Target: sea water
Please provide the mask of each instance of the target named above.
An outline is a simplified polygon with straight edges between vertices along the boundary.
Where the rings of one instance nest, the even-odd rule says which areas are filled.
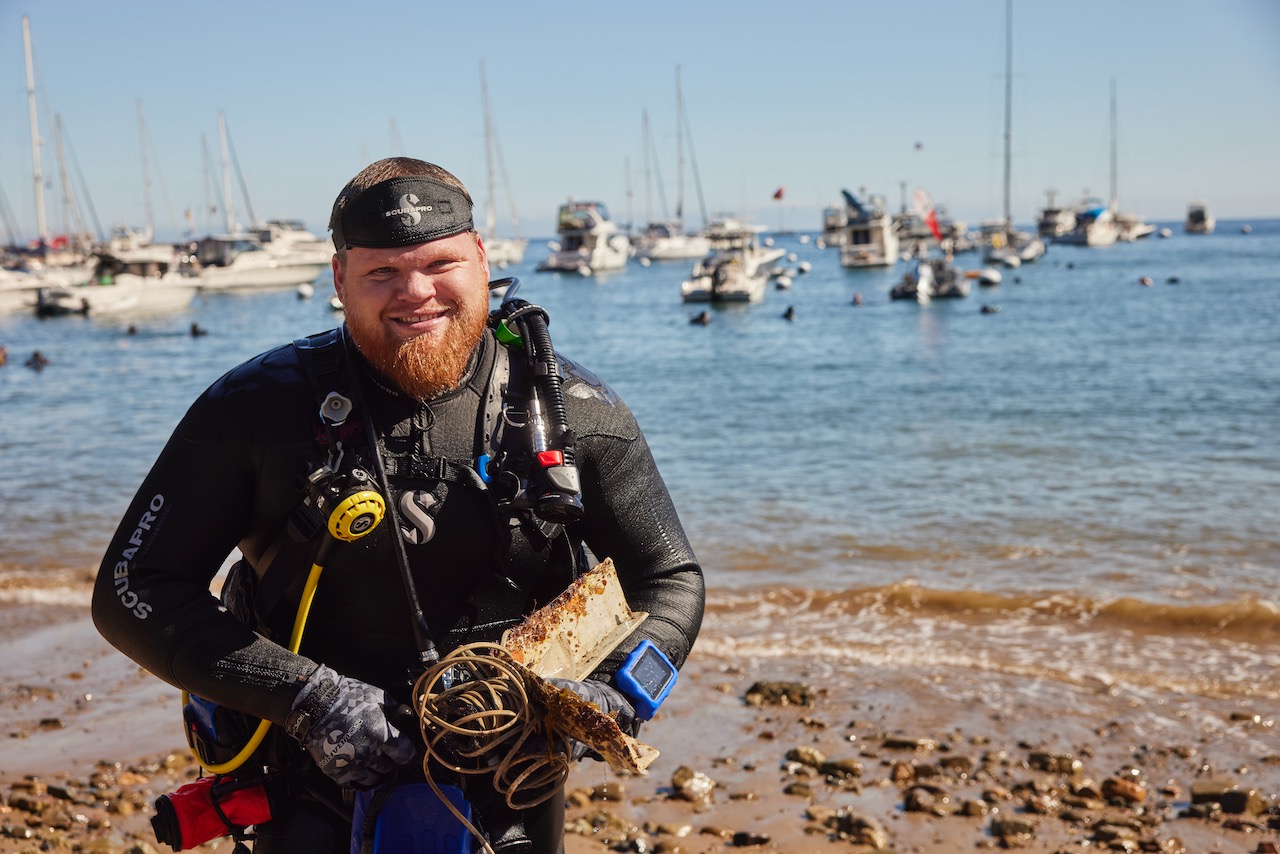
[[[712,306],[710,325],[694,325],[678,294],[691,262],[655,263],[593,277],[533,272],[547,250],[534,241],[523,264],[493,274],[519,276],[519,296],[547,308],[556,348],[607,380],[636,412],[706,573],[710,594],[706,651],[761,657],[800,652],[828,662],[933,663],[1241,697],[1280,697],[1273,675],[1280,662],[1280,272],[1280,220],[1220,224],[1214,235],[1182,234],[1099,249],[1052,245],[1041,262],[1004,272],[1001,285],[926,306],[887,299],[902,269],[844,271],[836,253],[796,234],[773,236],[796,270],[789,290],[772,288],[760,304]],[[10,356],[0,375],[0,500],[6,515],[0,558],[0,599],[31,602],[80,596],[132,494],[190,402],[225,370],[271,346],[336,325],[326,274],[309,301],[290,290],[206,296],[181,313],[117,322],[92,318],[0,317],[0,341]],[[39,373],[21,364],[37,348],[52,361]],[[958,266],[981,267],[977,255],[964,254]],[[190,337],[193,321],[210,334]]]

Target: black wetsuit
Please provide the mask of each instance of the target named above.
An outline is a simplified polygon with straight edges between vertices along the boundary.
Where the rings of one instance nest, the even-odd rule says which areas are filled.
[[[302,586],[322,534],[303,543],[283,533],[302,496],[303,479],[325,456],[315,383],[308,381],[294,346],[282,346],[242,364],[213,384],[189,409],[133,500],[105,556],[92,602],[95,622],[106,639],[159,678],[202,697],[281,725],[304,679],[319,662],[407,699],[407,679],[418,657],[389,518],[364,539],[336,546],[325,563],[299,656],[284,650]],[[701,626],[703,577],[645,441],[629,409],[605,384],[568,360],[559,359],[568,421],[577,438],[576,461],[581,477],[584,517],[550,540],[532,526],[504,517],[473,473],[479,451],[477,421],[498,346],[486,331],[459,389],[424,404],[395,392],[350,347],[354,368],[344,376],[357,383],[379,437],[393,495],[409,533],[404,539],[422,609],[441,655],[466,642],[499,639],[502,631],[553,598],[584,570],[581,546],[614,561],[631,608],[650,613],[633,640],[649,637],[680,667]],[[208,587],[228,555],[237,547],[259,575],[271,564],[290,567],[290,588],[256,631],[221,607]],[[358,412],[337,437],[370,464]],[[621,662],[619,652],[595,672],[605,682]]]

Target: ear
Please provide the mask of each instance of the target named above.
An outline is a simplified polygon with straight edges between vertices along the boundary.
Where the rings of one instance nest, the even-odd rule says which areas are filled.
[[[345,303],[344,290],[345,292],[345,265],[340,261],[339,256],[335,253],[331,259],[331,266],[335,292],[339,299]]]
[[[486,284],[489,280],[490,274],[490,269],[487,260],[487,255],[482,238],[478,232],[476,234],[476,244],[480,263],[484,271]]]

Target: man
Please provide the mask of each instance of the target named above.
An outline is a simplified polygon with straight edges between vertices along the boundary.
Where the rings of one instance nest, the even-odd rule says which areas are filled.
[[[617,679],[625,658],[647,638],[678,668],[698,635],[703,606],[703,577],[642,435],[627,407],[596,377],[562,357],[552,372],[523,366],[532,343],[487,327],[489,268],[464,185],[441,167],[406,157],[372,163],[343,188],[332,209],[334,284],[347,316],[342,330],[272,350],[228,372],[192,405],[137,493],[105,556],[92,602],[95,621],[105,638],[157,676],[201,699],[276,724],[249,766],[272,769],[273,819],[258,826],[256,852],[348,850],[351,791],[421,776],[421,734],[394,711],[410,700],[410,682],[433,658],[466,643],[495,640],[591,567],[583,547],[614,560],[630,606],[651,616],[584,682],[566,685],[635,729],[634,699]],[[563,846],[563,793],[530,810],[515,812],[482,786],[468,782],[465,792],[490,843],[496,851],[558,852]],[[210,582],[235,547],[245,558],[229,580],[225,609],[209,592]],[[563,457],[536,456],[548,470],[517,464],[531,456],[515,446],[528,439],[563,450]],[[360,516],[369,490],[383,494],[385,521]],[[540,404],[563,421],[558,432],[532,429]],[[336,491],[353,483],[365,490],[346,503],[328,502],[321,487]],[[289,651],[290,628],[301,614],[307,621],[298,652]],[[307,612],[304,585],[313,564],[323,570]],[[544,474],[550,510],[528,496]],[[336,524],[350,540],[338,543],[326,532]]]

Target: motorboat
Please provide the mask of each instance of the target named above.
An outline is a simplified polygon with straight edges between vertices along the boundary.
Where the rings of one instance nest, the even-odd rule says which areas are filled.
[[[711,244],[711,251],[694,265],[689,278],[681,284],[681,298],[685,302],[759,302],[763,300],[769,279],[780,271],[775,264],[786,255],[785,249],[761,245],[759,236],[764,230],[764,226],[752,225],[732,216],[712,219],[705,232]]]
[[[559,208],[557,220],[558,241],[549,244],[550,254],[536,267],[539,272],[572,272],[587,276],[599,272],[624,268],[631,251],[630,243],[611,220],[606,206],[602,202],[588,201],[576,202],[571,200]]]
[[[254,237],[246,235],[227,235],[204,238],[195,244],[189,256],[202,277],[205,289],[211,291],[295,287],[300,284],[313,281],[329,264],[333,253],[329,250],[323,255],[312,247],[295,252],[282,245],[273,250]]]
[[[1113,209],[1108,205],[1097,199],[1085,199],[1076,211],[1076,225],[1072,230],[1055,239],[1056,243],[1093,247],[1102,247],[1114,245],[1118,239],[1119,231]]]
[[[848,190],[841,190],[845,203],[843,225],[838,231],[838,242],[841,265],[846,268],[863,268],[892,266],[898,261],[900,239],[887,208],[885,197],[878,195],[870,195],[865,205]]]
[[[95,273],[88,283],[71,286],[61,285],[39,288],[35,307],[36,315],[44,317],[78,314],[93,316],[140,316],[183,309],[189,305],[203,284],[202,278],[182,271],[175,252],[167,263],[145,258],[129,260],[100,252]]]
[[[682,231],[681,223],[674,221],[649,222],[644,232],[638,239],[635,251],[636,257],[643,261],[657,261],[686,260],[704,257],[711,251],[711,240],[703,234],[687,234]]]
[[[1185,232],[1189,234],[1211,234],[1215,230],[1216,220],[1204,201],[1194,201],[1189,204],[1184,226]]]
[[[321,238],[305,228],[301,220],[285,219],[274,219],[256,227],[252,236],[265,249],[286,265],[321,265],[328,268],[335,248],[330,240]]]
[[[917,211],[904,209],[893,216],[894,227],[904,252],[910,252],[913,256],[934,248],[954,255],[976,249],[976,243],[970,236],[966,222],[953,219],[948,214],[944,205],[939,204],[934,211],[935,221],[939,231],[940,241],[932,232],[932,228]]]
[[[1156,231],[1155,225],[1146,222],[1142,216],[1135,214],[1117,212],[1115,216],[1117,231],[1117,240],[1123,242],[1133,242],[1151,235]]]
[[[914,259],[900,280],[890,290],[890,300],[915,300],[924,306],[935,299],[950,299],[967,297],[971,288],[965,272],[953,266],[950,256],[934,256]]]
[[[1042,239],[1054,240],[1072,230],[1076,223],[1076,217],[1073,209],[1065,207],[1060,207],[1055,204],[1056,190],[1047,190],[1047,205],[1040,211],[1037,221],[1037,232]]]

